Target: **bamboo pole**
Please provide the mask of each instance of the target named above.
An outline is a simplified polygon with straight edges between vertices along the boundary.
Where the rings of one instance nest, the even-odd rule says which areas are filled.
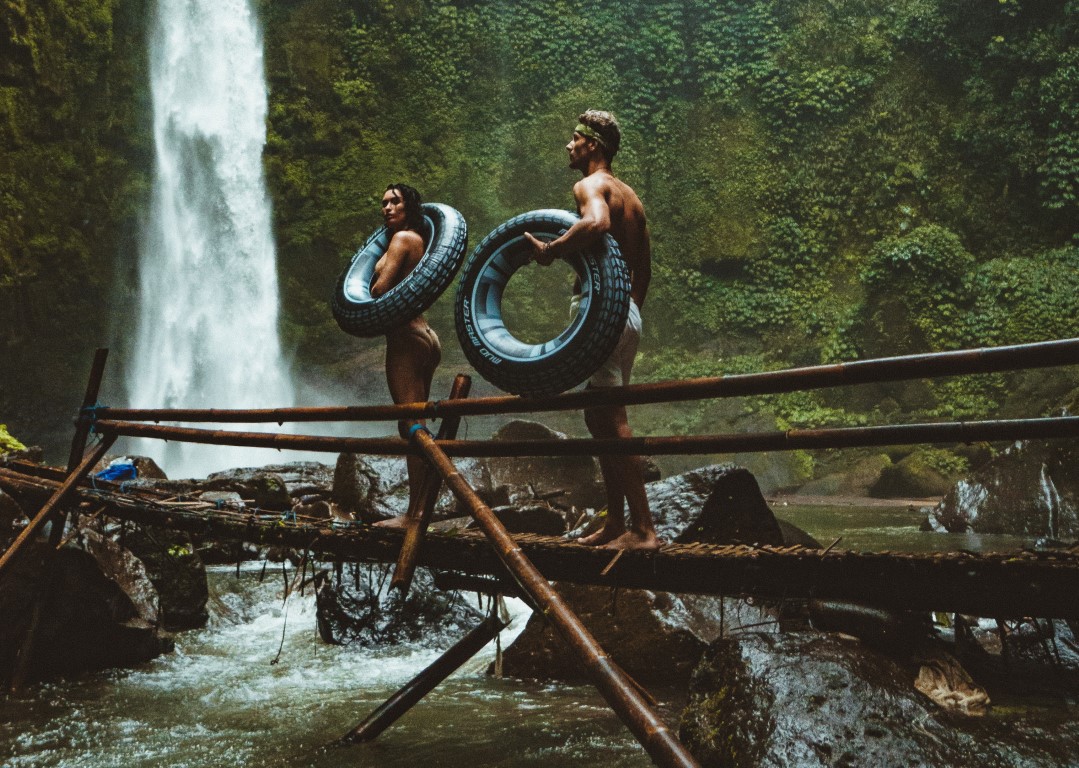
[[[442,485],[442,477],[436,472],[429,468],[424,477],[423,492],[423,503],[418,516],[408,522],[399,556],[395,566],[389,589],[397,589],[403,597],[407,595],[413,578],[416,562],[423,539],[429,525]],[[450,400],[467,398],[471,385],[471,377],[458,373],[451,387]],[[452,439],[456,437],[460,422],[460,417],[451,416],[443,418],[438,430],[438,439]]]
[[[496,637],[506,625],[496,614],[492,614],[467,634],[375,710],[362,722],[340,740],[344,743],[353,743],[373,740],[408,711],[434,688]]]
[[[0,557],[0,577],[23,548],[45,523],[50,515],[75,491],[80,480],[105,454],[116,438],[106,435],[101,443],[83,459],[81,463],[69,474],[65,480]]]
[[[105,348],[98,348],[95,353],[87,386],[77,420],[75,433],[71,445],[67,467],[69,473],[78,465],[82,458],[86,447],[86,441],[94,420],[88,412],[97,402],[109,350]]]
[[[430,434],[418,429],[413,435],[413,441],[478,523],[504,566],[534,603],[542,607],[543,614],[556,628],[587,670],[602,695],[639,741],[658,766],[698,766],[697,762],[649,706],[634,684],[603,649],[544,577],[528,559],[491,510],[461,476]]]
[[[997,420],[845,428],[793,429],[782,432],[625,438],[505,441],[451,440],[439,442],[440,449],[452,457],[642,455],[692,455],[742,452],[747,453],[808,449],[845,448],[890,445],[1068,438],[1079,436],[1079,416]],[[415,452],[406,441],[396,438],[348,438],[225,431],[103,420],[96,423],[97,431],[108,434],[135,436],[200,443],[328,452],[351,452],[375,455],[407,455]]]
[[[156,421],[253,422],[375,421],[536,412],[570,410],[607,405],[630,405],[771,394],[852,385],[1051,367],[1079,363],[1079,338],[1016,345],[930,353],[857,361],[768,372],[627,385],[623,387],[589,389],[544,397],[498,396],[454,402],[444,401],[391,405],[344,407],[254,409],[100,409],[101,416],[113,420]]]

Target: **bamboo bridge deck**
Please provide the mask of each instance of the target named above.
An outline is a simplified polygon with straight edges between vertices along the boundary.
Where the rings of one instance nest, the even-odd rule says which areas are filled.
[[[786,547],[699,543],[671,543],[654,553],[624,552],[609,568],[617,553],[585,546],[561,538],[527,533],[513,536],[523,553],[551,581],[698,594],[749,596],[763,600],[815,598],[858,602],[896,609],[957,612],[992,617],[1029,616],[1079,618],[1079,544],[1070,548],[1000,553],[940,552],[923,554],[814,549],[796,545]],[[392,563],[397,559],[403,536],[401,531],[361,524],[294,518],[289,513],[207,503],[171,500],[164,494],[145,489],[123,492],[120,486],[98,481],[95,488],[84,482],[76,492],[85,512],[99,512],[115,519],[185,531],[195,536],[287,547],[327,560]],[[428,531],[417,564],[437,571],[499,579],[505,594],[518,591],[480,530]],[[0,468],[0,488],[31,503],[42,503],[59,488],[63,472],[15,462]]]

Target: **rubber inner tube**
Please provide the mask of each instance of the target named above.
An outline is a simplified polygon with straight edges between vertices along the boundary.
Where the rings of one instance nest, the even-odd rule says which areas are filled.
[[[337,281],[331,304],[333,316],[341,329],[356,337],[373,337],[383,335],[426,311],[451,284],[461,265],[467,246],[467,225],[462,215],[455,208],[439,203],[423,204],[424,229],[421,233],[427,246],[424,254],[417,266],[397,285],[378,298],[373,298],[370,292],[375,265],[390,243],[390,233],[384,226],[375,231],[355,254]]]
[[[533,396],[567,391],[588,379],[612,353],[623,331],[629,311],[630,275],[616,242],[609,235],[595,248],[563,257],[578,275],[581,292],[579,310],[566,328],[550,340],[534,343],[520,340],[507,327],[501,310],[505,289],[515,273],[531,261],[532,250],[523,233],[529,232],[542,240],[552,240],[563,234],[579,217],[564,210],[542,209],[515,216],[490,233],[473,251],[462,270],[455,305],[455,322],[458,338],[470,363],[487,380],[509,393]]]

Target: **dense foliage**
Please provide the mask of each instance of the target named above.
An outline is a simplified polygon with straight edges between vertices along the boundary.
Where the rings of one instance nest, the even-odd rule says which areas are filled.
[[[145,92],[144,1],[135,0],[10,0],[0,4],[0,358],[0,410],[18,432],[39,441],[53,429],[70,433],[71,414],[78,406],[94,347],[106,343],[110,322],[109,302],[121,255],[133,251],[141,207],[145,204],[150,160]]]
[[[614,168],[640,192],[649,214],[656,260],[640,373],[653,378],[759,370],[869,356],[1078,336],[1079,240],[1079,3],[1074,0],[897,0],[885,4],[851,0],[549,0],[259,0],[271,97],[266,165],[274,203],[287,341],[307,368],[339,373],[363,344],[335,328],[326,300],[345,259],[378,222],[377,200],[388,181],[404,180],[465,213],[475,242],[508,216],[537,207],[572,207],[563,147],[577,113],[590,105],[614,110],[626,134]],[[145,200],[144,53],[145,0],[15,0],[0,7],[0,196],[0,283],[7,319],[47,307],[35,285],[72,312],[113,277],[115,256]],[[856,423],[872,412],[898,418],[925,414],[990,414],[1004,402],[1009,381],[1000,377],[873,393],[842,401],[804,394],[746,407],[771,409],[783,424]],[[520,290],[524,318],[549,311],[537,276],[537,290]],[[448,297],[431,313],[447,347],[454,347]],[[76,340],[101,329],[100,312],[93,322]],[[18,345],[19,335],[8,330],[0,344]]]

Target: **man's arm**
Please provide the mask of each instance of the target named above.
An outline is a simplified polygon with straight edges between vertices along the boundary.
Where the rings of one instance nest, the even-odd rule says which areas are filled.
[[[588,179],[583,179],[574,185],[573,193],[581,216],[564,234],[552,241],[545,243],[536,238],[530,233],[524,233],[534,249],[534,260],[546,267],[562,254],[583,248],[603,237],[610,230],[611,224],[610,210],[604,192],[602,183]]]

